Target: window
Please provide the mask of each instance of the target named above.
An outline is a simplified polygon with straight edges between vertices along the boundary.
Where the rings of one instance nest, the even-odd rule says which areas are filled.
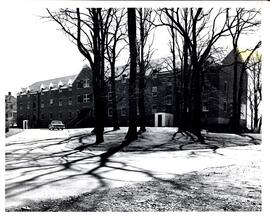
[[[202,107],[202,111],[204,112],[208,112],[209,111],[208,102],[203,102]]]
[[[78,89],[83,88],[83,80],[79,80],[78,82],[77,80],[77,87]]]
[[[61,87],[59,87],[59,93],[63,92],[62,91]]]
[[[171,87],[173,87],[172,82],[168,82],[167,85],[167,91],[170,91],[171,92],[173,88]]]
[[[41,108],[44,108],[44,101],[42,99],[41,104]]]
[[[122,84],[126,83],[126,78],[124,77],[122,77],[121,83],[124,83]]]
[[[29,99],[30,95],[29,90],[27,93],[27,96]]]
[[[68,101],[68,105],[72,105],[72,97],[69,97]]]
[[[154,105],[152,107],[152,114],[156,113],[157,111],[157,107],[158,106]]]
[[[27,102],[27,109],[30,109],[30,102]]]
[[[227,103],[228,102],[224,101],[223,106],[223,111],[226,112],[227,112]]]
[[[173,96],[170,95],[166,96],[166,105],[172,105],[172,97]]]
[[[20,106],[20,110],[24,109],[23,108],[23,104],[21,102],[19,108]]]
[[[33,103],[33,109],[37,108],[36,107],[36,103],[34,101]]]
[[[44,114],[41,114],[41,118],[43,121],[45,117]]]
[[[69,114],[69,118],[72,118],[72,112],[70,110]]]
[[[67,89],[70,91],[72,91],[72,87],[71,86]]]
[[[78,95],[77,97],[77,101],[78,103],[82,103],[83,102],[83,98],[82,95]]]
[[[157,96],[157,86],[153,86],[152,89],[152,96],[155,97]]]
[[[44,93],[45,92],[41,91],[41,95],[44,95]]]
[[[50,113],[50,119],[53,119],[53,113]]]
[[[60,111],[58,114],[58,118],[61,119],[62,117],[62,113]]]
[[[83,88],[91,87],[90,86],[90,80],[88,79],[84,79],[83,82]]]
[[[108,92],[108,100],[111,101],[112,99],[112,92]]]
[[[90,102],[90,94],[84,94],[83,97],[83,103],[87,103]]]
[[[53,99],[50,99],[50,105],[52,106],[54,102]]]
[[[124,107],[122,107],[121,112],[121,116],[126,116],[126,108]]]
[[[227,87],[228,89],[227,82],[228,81],[225,81],[224,84],[224,92],[227,92]]]
[[[108,109],[108,117],[112,117],[112,111],[113,111],[111,107],[109,108]]]
[[[62,106],[62,99],[59,99],[59,106]]]
[[[111,92],[112,91],[112,87],[110,83],[108,85],[108,92]]]

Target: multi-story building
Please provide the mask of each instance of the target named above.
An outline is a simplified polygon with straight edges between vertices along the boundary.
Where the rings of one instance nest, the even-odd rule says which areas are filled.
[[[88,67],[84,67],[79,74],[41,81],[37,82],[22,90],[17,97],[18,113],[18,126],[23,128],[23,122],[27,122],[28,127],[34,128],[37,127],[47,127],[51,120],[60,119],[67,125],[76,126],[78,117],[86,117],[91,118],[93,115],[93,98],[92,89],[90,86],[91,74]],[[79,125],[84,125],[82,118],[81,121]]]
[[[8,95],[5,95],[5,112],[6,124],[9,128],[10,127],[16,126],[17,116],[17,102],[16,97],[12,96],[10,91],[9,93],[8,91]]]
[[[17,97],[18,111],[18,126],[22,127],[24,122],[28,122],[28,126],[33,128],[38,127],[47,127],[51,120],[62,120],[67,127],[89,127],[94,125],[94,114],[92,80],[91,70],[86,65],[79,74],[75,75],[37,82],[22,90]],[[205,82],[202,95],[202,122],[204,127],[217,129],[227,127],[230,121],[231,115],[232,92],[233,68],[231,64],[232,60],[231,53],[223,60],[222,64],[210,66],[204,74]],[[145,88],[145,115],[146,125],[151,126],[172,126],[174,121],[164,121],[166,124],[160,124],[155,120],[157,115],[166,114],[166,116],[173,116],[175,112],[174,104],[173,75],[171,71],[165,70],[159,71],[158,73],[153,70],[147,73]],[[120,126],[126,126],[128,122],[128,78],[124,75],[116,81],[117,108],[119,121]],[[105,122],[106,126],[112,126],[112,95],[110,85],[108,82],[106,93],[103,100],[106,100],[106,118]],[[247,80],[245,75],[243,81],[242,115],[241,115],[243,127],[245,126],[246,116],[246,104]],[[137,112],[139,116],[139,110],[137,107]]]

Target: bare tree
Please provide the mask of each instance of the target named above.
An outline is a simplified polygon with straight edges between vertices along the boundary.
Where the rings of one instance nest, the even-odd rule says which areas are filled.
[[[69,9],[60,9],[59,11],[53,12],[48,9],[46,10],[50,16],[50,18],[60,25],[61,29],[77,47],[80,52],[88,61],[92,70],[92,79],[94,98],[95,122],[95,127],[94,131],[96,136],[96,144],[103,142],[104,121],[105,111],[104,99],[105,92],[104,69],[105,40],[108,30],[109,23],[109,19],[111,14],[111,9],[91,8],[87,8],[85,12],[81,12],[79,8],[75,10]]]
[[[179,106],[179,96],[178,91],[179,93],[178,79],[176,65],[176,46],[177,36],[174,28],[173,27],[173,21],[169,29],[169,32],[171,36],[170,46],[170,50],[172,55],[172,65],[173,79],[174,97],[175,114],[174,121],[177,126],[179,126],[179,113],[180,115]],[[173,12],[173,8],[172,11],[172,17],[174,16]]]
[[[253,131],[260,132],[261,118],[259,114],[259,107],[262,100],[262,91],[261,70],[261,59],[262,59],[261,55],[257,53],[255,54],[254,54],[247,66],[248,67],[249,75],[249,80],[250,80],[248,88],[248,98],[250,107],[251,119],[251,130]]]
[[[144,132],[146,131],[145,126],[145,97],[144,93],[145,85],[145,73],[150,63],[153,53],[152,46],[154,37],[153,39],[152,37],[152,41],[149,41],[151,32],[153,31],[154,27],[153,23],[155,20],[155,16],[152,9],[148,8],[141,8],[136,11],[138,11],[139,25],[139,32],[140,36],[139,39],[138,48],[139,56],[138,54],[139,70],[139,101],[138,99],[139,110],[140,122],[139,120],[140,128],[139,132]]]
[[[218,26],[217,25],[217,20],[223,15],[225,15],[226,10],[219,9],[215,14],[212,9],[205,11],[201,8],[197,8],[183,9],[176,8],[175,10],[164,8],[160,16],[160,20],[162,24],[167,26],[171,26],[182,36],[184,40],[184,44],[188,50],[190,57],[190,65],[192,68],[191,72],[190,93],[190,97],[188,121],[186,123],[190,123],[187,127],[188,130],[193,133],[197,136],[200,142],[204,143],[204,139],[201,133],[201,123],[202,101],[201,95],[202,89],[202,76],[203,66],[207,59],[212,48],[217,41],[220,37],[225,36],[228,29],[225,24],[225,22]],[[163,16],[165,15],[170,20],[170,24],[169,22],[164,21]],[[186,28],[185,24],[190,26]],[[184,13],[185,19],[182,18]],[[209,25],[210,21],[212,23]]]
[[[130,67],[129,88],[129,128],[127,134],[125,138],[127,142],[128,143],[136,139],[137,139],[137,121],[136,123],[137,114],[136,91],[136,85],[137,63],[137,58],[136,37],[136,12],[135,8],[128,8],[128,36],[129,40],[130,60]]]
[[[242,97],[241,92],[242,84],[241,77],[239,82],[239,76],[240,70],[242,70],[244,66],[241,66],[240,58],[240,54],[238,46],[241,35],[250,33],[256,30],[260,25],[260,20],[258,20],[258,16],[260,13],[260,11],[255,9],[250,9],[238,8],[233,11],[232,9],[227,9],[226,13],[227,15],[227,19],[226,24],[229,30],[232,40],[234,59],[234,63],[233,68],[234,72],[233,85],[233,98],[232,111],[231,128],[233,132],[237,133],[241,133],[240,117],[241,107],[240,98]]]
[[[112,107],[113,129],[118,131],[119,127],[117,108],[116,89],[116,87],[115,80],[117,75],[115,69],[116,71],[116,61],[125,47],[125,44],[120,44],[126,37],[125,28],[126,24],[124,19],[126,14],[125,9],[118,9],[114,8],[113,10],[112,8],[112,13],[109,28],[108,33],[106,37],[106,43],[105,43],[107,55],[106,58],[109,63],[110,67],[110,80],[112,99]]]

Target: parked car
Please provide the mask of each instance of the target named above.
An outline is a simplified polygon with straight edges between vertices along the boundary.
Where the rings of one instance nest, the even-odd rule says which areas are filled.
[[[50,131],[51,130],[58,129],[59,131],[59,129],[63,130],[65,127],[65,126],[62,121],[57,120],[53,120],[53,122],[52,120],[48,127]]]

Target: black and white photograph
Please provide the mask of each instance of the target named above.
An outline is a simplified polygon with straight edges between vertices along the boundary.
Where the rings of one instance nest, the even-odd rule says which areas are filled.
[[[174,212],[239,212],[264,214],[262,202],[265,191],[263,184],[263,155],[268,155],[262,144],[262,131],[267,132],[265,125],[265,113],[267,109],[262,99],[267,97],[266,66],[265,30],[267,23],[263,15],[270,11],[268,2],[202,2],[194,3],[180,2],[136,2],[50,1],[17,1],[3,4],[1,16],[1,38],[2,92],[5,97],[5,137],[3,134],[2,157],[4,198],[2,206],[4,212],[159,212],[167,213]]]

